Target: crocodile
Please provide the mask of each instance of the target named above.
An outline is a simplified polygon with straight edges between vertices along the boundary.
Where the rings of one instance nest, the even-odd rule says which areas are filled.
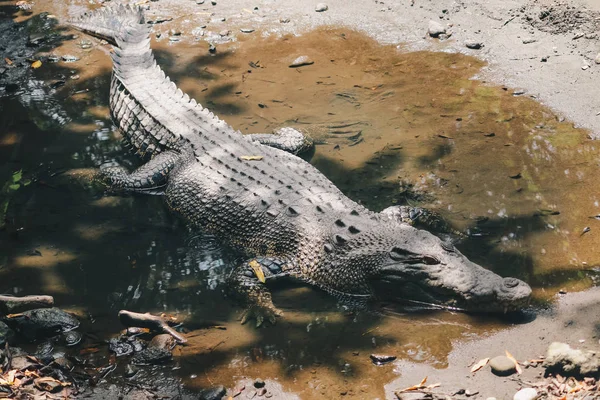
[[[310,163],[293,154],[274,137],[263,134],[253,138],[242,134],[177,88],[156,63],[150,45],[150,29],[140,8],[120,6],[113,8],[102,8],[70,22],[76,29],[111,42],[113,66],[109,98],[112,119],[134,151],[145,162],[131,173],[120,166],[100,169],[99,176],[113,191],[162,193],[170,210],[182,217],[191,228],[210,233],[228,247],[245,257],[231,272],[228,281],[235,295],[246,307],[241,323],[254,320],[259,327],[265,320],[274,323],[282,313],[273,303],[267,283],[284,277],[316,287],[336,297],[345,304],[362,305],[380,297],[377,288],[383,283],[394,298],[419,301],[468,312],[499,313],[524,309],[530,300],[531,289],[527,283],[512,277],[503,277],[472,262],[451,244],[428,232],[404,223],[400,216],[406,214],[395,205],[379,213],[370,210],[347,197],[327,178]]]

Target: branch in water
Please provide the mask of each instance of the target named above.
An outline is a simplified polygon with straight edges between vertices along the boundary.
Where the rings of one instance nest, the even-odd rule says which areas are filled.
[[[167,322],[164,318],[152,315],[148,313],[142,314],[125,310],[121,310],[118,315],[122,324],[128,327],[136,327],[147,328],[156,331],[167,333],[174,337],[177,342],[182,343],[186,343],[187,341],[182,335],[169,326]]]
[[[54,300],[52,296],[42,295],[35,295],[19,297],[4,295],[0,295],[0,314],[12,314],[38,308],[49,308],[54,306]]]

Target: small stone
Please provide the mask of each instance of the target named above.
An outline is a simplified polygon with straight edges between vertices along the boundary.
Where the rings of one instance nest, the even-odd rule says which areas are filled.
[[[594,61],[596,64],[600,64],[600,53],[595,57]]]
[[[328,6],[324,3],[318,3],[315,8],[315,11],[318,12],[323,12],[328,10]]]
[[[201,5],[205,3],[205,0],[196,0],[196,3],[197,5]]]
[[[537,393],[536,389],[532,388],[525,388],[520,390],[514,395],[513,400],[532,400],[536,399],[538,394]]]
[[[291,21],[290,18],[281,18],[280,21],[280,23],[289,23]]]
[[[209,53],[213,54],[216,53],[217,49],[216,48],[213,44],[209,44]]]
[[[257,391],[257,395],[260,397],[265,395],[267,393],[267,389],[263,387],[264,388],[261,388]]]
[[[295,68],[314,64],[314,61],[307,56],[300,56],[295,59],[289,66],[291,68]]]
[[[587,61],[583,61],[583,63],[581,67],[582,70],[588,70],[586,69],[590,68],[590,63],[589,65]]]
[[[428,34],[432,37],[437,38],[441,35],[446,33],[446,29],[443,25],[436,21],[430,20],[429,23],[428,30]]]
[[[535,42],[538,40],[531,38],[527,38],[529,39],[523,39],[522,42],[524,44],[530,44]]]
[[[465,41],[465,46],[470,49],[480,49],[484,46],[483,45],[481,42],[473,41],[467,41],[466,43]]]
[[[467,397],[471,397],[476,395],[480,393],[477,391],[466,390],[465,392],[465,396]]]
[[[70,78],[70,79],[75,80],[81,79],[80,78],[80,76],[76,74],[75,75],[71,75]]]
[[[213,6],[217,5],[217,1],[216,0],[212,0],[211,3]]]
[[[229,30],[223,30],[219,32],[219,35],[223,37],[228,36],[230,32]]]
[[[517,371],[515,365],[512,360],[505,356],[497,356],[490,360],[489,364],[493,373],[500,376],[507,376],[512,374]]]
[[[202,390],[199,394],[199,400],[221,400],[226,394],[226,390],[224,386],[220,385],[215,387]]]
[[[63,55],[62,58],[63,61],[68,63],[71,62],[75,62],[79,60],[79,58],[73,55]]]
[[[253,384],[255,388],[263,388],[265,386],[265,382],[261,379],[256,379]]]
[[[542,57],[540,61],[542,62],[546,62],[548,61],[548,57],[546,56],[544,57]]]
[[[370,357],[374,365],[381,365],[389,363],[393,361],[397,358],[396,356],[388,355],[371,354]]]
[[[513,91],[512,95],[515,96],[519,96],[525,94],[525,90],[523,89],[515,89],[517,90]]]
[[[251,28],[243,28],[239,30],[243,33],[248,33],[246,34],[254,32],[255,30]]]

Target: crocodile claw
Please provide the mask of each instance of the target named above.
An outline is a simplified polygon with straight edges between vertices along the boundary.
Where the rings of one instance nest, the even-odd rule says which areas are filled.
[[[282,316],[283,312],[274,307],[267,307],[255,305],[249,307],[244,313],[241,320],[241,324],[245,324],[251,320],[255,319],[257,328],[263,325],[265,321],[268,321],[271,325],[275,325],[277,321],[277,317]]]

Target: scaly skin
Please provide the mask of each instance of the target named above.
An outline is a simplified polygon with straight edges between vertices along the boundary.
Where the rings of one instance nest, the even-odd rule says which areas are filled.
[[[129,174],[121,169],[104,169],[100,176],[116,191],[154,191],[158,188],[164,189],[167,204],[194,228],[212,233],[225,244],[246,255],[247,260],[231,273],[230,282],[238,298],[249,307],[243,321],[255,318],[259,325],[266,320],[273,322],[281,312],[273,305],[266,281],[283,276],[316,286],[343,300],[361,304],[377,295],[373,289],[373,282],[387,282],[392,285],[393,297],[416,296],[422,300],[473,311],[496,312],[519,309],[528,302],[531,290],[527,284],[515,278],[503,278],[471,262],[452,246],[426,231],[416,229],[402,222],[397,209],[391,208],[381,213],[372,212],[343,195],[327,178],[307,162],[278,148],[266,146],[239,133],[177,89],[156,64],[149,46],[149,29],[140,10],[121,7],[115,10],[103,9],[72,23],[78,29],[107,38],[117,45],[113,54],[114,65],[110,98],[112,116],[127,141],[147,164]]]

